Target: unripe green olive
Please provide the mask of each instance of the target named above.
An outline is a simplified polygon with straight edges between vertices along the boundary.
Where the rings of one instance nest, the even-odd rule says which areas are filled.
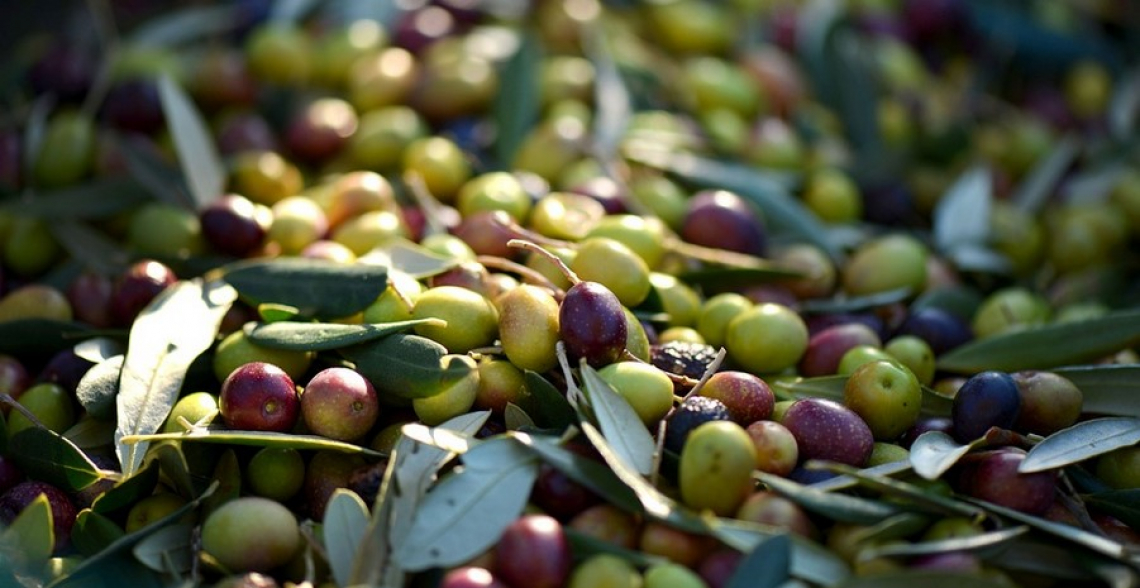
[[[739,315],[753,307],[752,302],[740,294],[730,292],[715,295],[704,302],[697,318],[696,329],[710,346],[719,347],[725,343],[730,322]]]
[[[348,150],[351,160],[364,168],[379,171],[394,169],[402,162],[406,148],[416,140],[428,136],[428,127],[421,115],[408,106],[396,105],[375,109],[361,115],[357,132],[349,139]]]
[[[396,238],[406,238],[410,235],[403,219],[399,214],[386,210],[363,213],[344,222],[333,232],[332,239],[345,246],[357,256],[363,256],[377,247]]]
[[[313,353],[304,351],[282,350],[259,346],[248,339],[243,330],[237,330],[224,338],[218,345],[213,358],[213,372],[219,382],[224,382],[229,375],[239,367],[247,363],[260,362],[272,364],[283,370],[294,381],[299,381],[308,369],[313,359]]]
[[[313,79],[331,87],[339,87],[345,84],[352,66],[358,59],[379,52],[388,41],[385,29],[376,21],[365,19],[358,19],[343,27],[329,32],[317,40],[314,48]]]
[[[389,285],[379,297],[363,311],[362,320],[366,323],[378,323],[403,321],[412,319],[412,309],[416,299],[424,290],[423,285],[412,276],[403,272],[394,271],[389,273]]]
[[[635,307],[645,299],[651,287],[649,279],[649,269],[644,260],[625,245],[615,240],[603,237],[591,237],[580,242],[577,254],[571,262],[570,267],[582,280],[600,283],[610,289],[624,306]]]
[[[473,359],[465,355],[448,355],[441,361],[445,369],[452,362],[460,362],[468,365],[469,370],[463,377],[447,384],[444,389],[431,396],[412,399],[412,405],[417,417],[425,424],[431,426],[438,425],[450,419],[470,411],[478,395],[480,377],[480,373]]]
[[[262,25],[252,31],[246,42],[246,56],[249,69],[254,77],[272,84],[287,86],[301,86],[309,80],[313,67],[313,44],[309,34],[295,24],[277,21]]]
[[[267,151],[250,151],[241,153],[235,157],[231,179],[234,191],[260,204],[271,205],[287,197],[297,195],[303,187],[303,179],[298,169],[275,152]]]
[[[729,322],[726,334],[725,345],[731,358],[753,374],[773,373],[782,371],[797,364],[808,347],[808,330],[802,318],[793,310],[780,304],[764,303],[744,311]]]
[[[73,311],[65,294],[47,284],[31,284],[17,288],[4,296],[0,301],[0,323],[11,321],[37,318],[60,321],[71,321],[73,316]]]
[[[556,191],[548,193],[535,203],[530,213],[529,224],[532,229],[549,238],[575,241],[583,239],[591,229],[605,217],[605,208],[601,203],[588,196],[574,193]]]
[[[586,237],[606,237],[621,242],[640,256],[649,268],[657,268],[667,251],[663,243],[669,230],[659,219],[630,214],[606,215],[587,232]]]
[[[77,111],[65,110],[51,118],[47,126],[39,149],[35,156],[32,174],[37,185],[44,188],[54,188],[72,184],[83,178],[90,172],[95,156],[96,134],[94,122],[89,116]]]
[[[69,393],[56,383],[41,383],[26,389],[16,401],[31,413],[48,429],[57,433],[62,433],[74,424],[76,419],[74,407]],[[9,414],[7,426],[8,432],[11,437],[25,429],[36,426],[30,420],[19,411],[14,410]]]
[[[650,283],[656,291],[662,302],[662,308],[669,316],[669,322],[671,326],[691,327],[696,324],[701,308],[702,301],[699,295],[693,288],[672,275],[658,272],[650,273]]]
[[[507,172],[490,172],[475,177],[463,184],[458,193],[457,205],[460,212],[465,218],[479,212],[501,210],[507,212],[516,222],[525,223],[531,208],[530,197],[517,177]]]
[[[61,247],[53,235],[49,226],[43,219],[19,216],[14,219],[4,243],[4,263],[17,274],[28,276],[41,274],[50,268],[59,258],[63,252]]]
[[[164,203],[154,202],[145,205],[132,216],[128,231],[128,241],[137,252],[148,257],[167,258],[176,259],[201,253],[206,248],[199,217],[194,211]]]
[[[606,553],[601,553],[591,556],[576,566],[570,576],[567,588],[642,588],[643,582],[641,575],[629,562],[614,555]]]
[[[307,246],[321,238],[326,232],[328,227],[327,218],[321,207],[309,198],[302,196],[290,196],[272,205],[273,219],[267,234],[267,241],[277,244],[285,254],[297,254]]]
[[[603,367],[598,373],[614,390],[626,400],[645,424],[650,427],[654,427],[673,405],[673,383],[662,371],[651,365],[637,362],[617,362]]]
[[[279,502],[259,497],[241,497],[229,501],[210,513],[203,524],[201,532],[202,549],[233,572],[259,571],[265,572],[284,564],[293,556],[301,542],[301,536],[295,515]]]
[[[512,168],[533,173],[552,183],[556,180],[567,166],[578,159],[582,155],[586,132],[586,126],[576,118],[563,117],[552,121],[547,121],[535,127],[527,134],[515,155]]]
[[[398,47],[390,47],[371,55],[362,57],[353,63],[348,73],[347,83],[349,99],[359,112],[367,112],[401,103],[413,90],[419,69],[416,57],[405,49]]]
[[[900,234],[893,234],[870,241],[859,247],[852,255],[844,269],[842,279],[844,290],[851,295],[867,295],[902,288],[909,288],[912,293],[920,292],[926,283],[926,264],[928,253],[926,247],[914,238]]]
[[[444,320],[447,324],[443,326],[436,324],[420,324],[415,327],[415,332],[420,335],[437,341],[453,353],[465,353],[473,349],[486,346],[493,343],[498,334],[499,313],[495,306],[483,296],[470,290],[454,286],[439,286],[425,291],[417,298],[412,316],[417,319],[436,318]]]
[[[499,309],[499,333],[500,341],[507,358],[519,368],[542,373],[554,368],[557,364],[555,349],[559,336],[559,305],[549,292],[539,287],[523,284],[500,295],[496,302]]]
[[[696,509],[708,509],[721,516],[731,516],[754,488],[752,473],[757,461],[755,446],[744,428],[732,421],[710,421],[697,426],[689,435],[681,452],[679,478],[682,499],[686,505]]]
[[[415,140],[409,145],[403,156],[403,167],[406,173],[415,173],[423,180],[428,192],[444,203],[453,202],[459,189],[471,176],[471,166],[464,153],[454,141],[444,137],[434,136]]]
[[[857,221],[862,217],[863,209],[862,197],[854,181],[840,170],[825,169],[817,171],[811,175],[804,195],[805,202],[815,214],[828,223],[844,223]]]

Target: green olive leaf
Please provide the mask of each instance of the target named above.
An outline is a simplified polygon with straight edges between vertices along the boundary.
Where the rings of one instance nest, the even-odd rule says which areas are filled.
[[[613,57],[609,41],[600,25],[584,29],[584,38],[588,56],[594,67],[595,74],[594,93],[594,103],[596,107],[592,131],[595,156],[606,166],[611,166],[618,156],[618,148],[628,126],[632,108],[630,92]]]
[[[113,446],[114,440],[115,423],[111,420],[105,420],[94,418],[89,413],[81,417],[76,423],[62,433],[63,437],[82,450],[94,450]]]
[[[747,553],[754,551],[759,544],[778,536],[787,536],[791,541],[791,555],[789,565],[789,571],[792,576],[815,585],[830,586],[839,585],[852,574],[846,563],[833,552],[815,542],[796,535],[788,535],[786,529],[774,527],[767,527],[747,521],[722,517],[707,519],[706,523],[710,526],[710,534],[731,548]]]
[[[830,298],[813,299],[805,300],[800,303],[800,310],[805,313],[838,313],[863,311],[904,301],[912,295],[910,288],[904,287],[877,293],[861,296],[849,297],[840,295]]]
[[[53,553],[55,541],[52,512],[47,496],[41,493],[18,514],[11,524],[0,533],[0,553],[10,554],[10,558],[30,570],[35,570],[49,559]]]
[[[811,486],[812,488],[831,492],[841,487],[842,478],[846,477],[858,485],[899,500],[927,512],[940,515],[973,518],[980,518],[983,513],[976,507],[907,482],[889,476],[909,471],[912,467],[907,461],[894,462],[860,470],[843,464],[827,463],[825,469],[841,475]]]
[[[143,310],[131,328],[128,350],[122,372],[116,401],[118,425],[115,435],[116,451],[125,475],[129,476],[141,466],[149,441],[126,443],[124,439],[152,434],[160,429],[181,392],[182,383],[192,362],[214,343],[221,320],[236,298],[234,289],[222,282],[180,281],[168,287]]]
[[[123,178],[115,177],[96,180],[50,191],[37,192],[33,199],[12,199],[0,203],[0,210],[54,220],[62,218],[91,219],[107,218],[121,212],[133,209],[150,199],[147,190],[132,178]]]
[[[320,351],[337,349],[382,338],[395,333],[405,332],[420,324],[447,324],[440,319],[426,318],[399,322],[364,324],[348,324],[281,321],[259,324],[247,329],[245,333],[251,342],[264,347],[276,349],[308,351]]]
[[[1118,519],[1134,529],[1140,527],[1140,489],[1109,490],[1089,495],[1083,497],[1085,504]]]
[[[306,18],[316,7],[320,2],[317,0],[279,0],[273,4],[270,15],[270,20],[274,22],[297,23]]]
[[[367,533],[356,549],[350,584],[385,585],[403,585],[405,571],[390,557],[395,546],[407,536],[420,503],[434,480],[437,471],[456,454],[451,451],[419,443],[403,433],[389,456],[388,464],[369,523]],[[490,410],[467,413],[453,418],[434,429],[451,431],[459,435],[472,436],[481,429],[491,414]]]
[[[1135,68],[1126,75],[1121,77],[1120,81],[1117,85],[1109,106],[1108,117],[1109,128],[1114,138],[1120,141],[1124,141],[1133,136],[1137,126],[1137,121],[1140,117],[1140,73]]]
[[[158,201],[182,208],[193,208],[193,204],[182,172],[160,155],[157,147],[134,136],[118,136],[116,142],[129,174]]]
[[[179,495],[187,498],[197,496],[213,480],[204,476],[197,477],[192,473],[180,443],[175,441],[161,441],[152,446],[148,455],[153,455],[155,460],[159,465],[160,472],[170,483]],[[227,487],[223,482],[212,500],[216,500],[225,494]]]
[[[418,280],[423,279],[440,274],[454,267],[460,262],[456,259],[442,256],[412,241],[401,238],[394,238],[386,241],[358,259],[360,263],[384,266],[392,272],[402,272]]]
[[[118,355],[98,363],[90,368],[80,380],[76,390],[76,397],[83,408],[93,417],[106,420],[114,420],[116,413],[116,398],[118,394],[120,377],[125,361],[125,355]]]
[[[620,546],[611,541],[600,539],[565,524],[563,531],[570,546],[576,558],[586,559],[599,554],[606,554],[618,557],[628,562],[635,567],[644,568],[669,562],[668,558],[661,556],[649,554]]]
[[[935,248],[950,255],[955,248],[965,244],[982,245],[989,241],[989,222],[992,199],[992,176],[987,168],[979,165],[971,168],[962,173],[939,199],[933,212],[933,236]]]
[[[126,534],[123,528],[107,516],[91,509],[83,509],[77,514],[70,536],[72,545],[82,554],[86,556],[93,556]]]
[[[1052,434],[1031,448],[1018,470],[1022,473],[1030,473],[1053,469],[1077,463],[1124,447],[1128,447],[1140,442],[1140,418],[1118,417],[1106,417],[1081,422]]]
[[[88,225],[74,219],[56,219],[50,227],[51,233],[57,241],[73,258],[82,262],[85,267],[102,274],[111,275],[121,274],[131,262],[129,253],[104,234]]]
[[[919,586],[926,588],[960,588],[965,585],[974,588],[1016,588],[1016,586],[1003,575],[986,575],[975,573],[940,571],[905,571],[903,572],[888,572],[855,576],[838,586],[838,588],[912,588]]]
[[[499,164],[505,168],[510,167],[521,144],[540,116],[540,66],[542,62],[543,49],[538,37],[532,32],[525,30],[517,34],[517,47],[507,61],[501,65],[498,91],[492,106],[492,112],[496,127],[494,154]]]
[[[412,399],[432,396],[444,390],[446,386],[464,377],[471,369],[467,363],[449,360],[446,348],[431,339],[413,334],[397,333],[369,343],[343,348],[340,353],[356,365],[357,370],[373,383],[379,393],[406,399]]]
[[[369,448],[316,435],[304,435],[265,431],[240,431],[209,427],[198,427],[179,433],[163,433],[125,436],[120,440],[124,445],[133,446],[139,444],[160,441],[196,442],[240,445],[260,447],[289,448],[301,450],[326,450],[377,457],[382,457],[380,453]]]
[[[99,468],[79,449],[72,443],[55,432],[39,427],[33,427],[14,433],[8,442],[8,457],[13,460],[23,473],[31,478],[49,483],[69,492],[81,490],[93,484],[104,477]]]
[[[656,445],[647,428],[627,400],[615,391],[597,372],[583,360],[581,364],[581,373],[585,392],[598,422],[600,430],[619,457],[639,474],[647,475],[651,472]]]
[[[125,353],[125,347],[121,341],[107,337],[94,337],[80,342],[71,349],[77,356],[94,364],[102,362]]]
[[[775,492],[795,502],[807,510],[827,517],[833,520],[865,525],[872,524],[901,512],[897,506],[883,502],[842,494],[825,492],[787,479],[762,472],[757,472],[753,475]]]
[[[546,436],[515,433],[514,437],[525,447],[531,450],[543,461],[605,499],[609,503],[629,513],[642,514],[642,507],[637,495],[609,468],[604,464],[566,449],[555,440]]]
[[[1140,366],[1124,364],[1114,365],[1093,365],[1073,366],[1058,368],[1052,371],[1067,378],[1075,384],[1082,394],[1082,408],[1085,412],[1096,414],[1127,416],[1140,414]]]
[[[282,259],[242,261],[227,267],[223,279],[236,289],[242,297],[253,304],[276,303],[295,307],[304,314],[332,318],[348,316],[364,310],[387,288],[387,268],[380,266],[361,264],[345,265],[323,260],[299,258],[280,258]]]
[[[1140,310],[1123,310],[1109,313],[1099,317],[1069,322],[1047,324],[974,340],[950,351],[938,358],[938,367],[943,370],[959,373],[975,373],[988,370],[1015,371],[1029,369],[1047,369],[1058,366],[1084,363],[1101,358],[1140,342]]]
[[[50,93],[45,93],[36,98],[27,114],[22,140],[23,156],[22,166],[27,178],[36,178],[35,166],[43,146],[49,123],[49,119],[56,107],[56,97]]]
[[[531,409],[529,413],[539,426],[551,429],[562,430],[577,422],[576,413],[563,393],[540,374],[529,370],[524,373],[524,383],[529,394],[533,400]]]
[[[507,430],[514,431],[522,429],[531,429],[536,426],[534,421],[524,409],[512,402],[508,402],[504,410],[504,420]]]
[[[134,532],[123,536],[104,546],[102,550],[84,559],[66,575],[49,583],[48,588],[79,587],[91,586],[91,576],[108,573],[107,563],[121,561],[121,556],[141,541],[159,530],[177,522],[188,513],[198,508],[203,500],[211,496],[216,489],[216,485],[212,485],[199,497],[190,501],[158,520]],[[125,582],[130,577],[125,568],[116,564],[112,569],[119,572],[111,575]],[[149,586],[155,583],[135,583],[132,578],[130,586]],[[135,562],[132,556],[129,561]]]
[[[107,515],[129,508],[145,497],[153,494],[160,477],[160,463],[156,460],[151,460],[131,477],[123,479],[93,501],[91,508],[95,513]]]
[[[349,581],[357,549],[366,533],[370,516],[367,505],[357,494],[346,488],[336,489],[327,505],[323,519],[322,536],[329,561],[329,566],[338,586],[350,585]]]
[[[200,39],[229,32],[242,22],[241,12],[244,8],[238,5],[223,4],[203,6],[196,5],[164,12],[148,20],[133,30],[126,43],[134,47],[172,47]]]
[[[690,285],[714,288],[732,288],[767,283],[799,275],[793,270],[779,266],[773,263],[764,262],[762,267],[725,267],[707,266],[682,272],[677,277]]]
[[[1025,535],[1031,529],[1027,526],[1014,526],[964,537],[956,537],[934,541],[927,541],[911,543],[903,542],[882,543],[868,546],[861,551],[860,558],[871,559],[881,557],[915,556],[951,552],[969,552],[981,555],[991,554],[1005,548],[1009,543]]]
[[[1124,560],[1128,552],[1124,545],[1101,535],[1095,534],[1067,524],[1055,522],[1039,517],[1030,515],[996,504],[972,498],[966,498],[971,502],[996,515],[1013,520],[1063,540],[1071,544],[1080,546],[1099,554],[1118,560]]]
[[[761,541],[741,560],[725,585],[726,588],[776,588],[782,585],[790,578],[792,551],[791,538],[786,534],[781,534]]]
[[[194,550],[194,525],[190,523],[179,523],[164,527],[138,542],[132,549],[133,556],[144,565],[154,571],[172,575],[180,575],[189,572],[192,568],[196,554]]]
[[[495,544],[505,529],[522,513],[538,473],[537,459],[512,439],[503,437],[486,441],[472,447],[462,457],[463,467],[443,479],[424,497],[417,510],[409,533],[395,549],[394,556],[405,570],[417,571],[433,567],[453,567],[471,559]]]
[[[12,321],[0,322],[0,353],[14,354],[21,356],[50,355],[73,346],[77,340],[87,337],[91,331],[91,327],[82,323],[44,319],[20,319]]]
[[[162,108],[185,180],[193,197],[196,210],[201,210],[221,197],[225,188],[226,172],[216,148],[211,134],[202,116],[191,99],[172,77],[164,75],[159,79],[158,87]]]
[[[910,462],[915,472],[924,479],[933,480],[940,478],[944,473],[948,471],[964,456],[980,444],[979,440],[969,444],[960,444],[949,435],[940,431],[928,431],[917,438],[912,445],[910,451]]]

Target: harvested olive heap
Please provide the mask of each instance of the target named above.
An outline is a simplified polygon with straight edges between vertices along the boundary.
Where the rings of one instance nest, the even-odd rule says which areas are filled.
[[[1130,587],[1140,584],[1140,123],[1140,21],[1127,2],[936,0],[359,0],[160,3],[90,0],[59,19],[65,32],[25,36],[0,70],[0,586],[515,588]]]

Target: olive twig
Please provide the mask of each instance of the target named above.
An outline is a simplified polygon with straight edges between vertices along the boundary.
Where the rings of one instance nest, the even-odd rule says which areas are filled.
[[[21,404],[10,395],[6,393],[0,393],[0,404],[6,404],[29,420],[35,426],[46,429],[48,428],[39,418],[26,407]]]
[[[567,399],[576,410],[579,409],[582,393],[575,383],[565,348],[564,344],[561,340],[556,343],[556,355],[567,384]]]
[[[572,284],[579,284],[582,280],[562,260],[550,251],[531,241],[519,239],[512,239],[507,243],[510,247],[522,249],[534,252],[543,256],[553,264],[567,279]]]
[[[523,278],[525,282],[543,287],[551,291],[555,298],[559,301],[566,293],[546,276],[531,268],[508,259],[496,256],[481,255],[476,258],[477,262],[489,268],[517,274]]]
[[[404,182],[407,186],[417,206],[423,211],[427,226],[424,234],[429,235],[447,233],[447,228],[441,218],[439,210],[441,206],[439,202],[429,191],[421,173],[414,171],[407,171],[404,176]]]

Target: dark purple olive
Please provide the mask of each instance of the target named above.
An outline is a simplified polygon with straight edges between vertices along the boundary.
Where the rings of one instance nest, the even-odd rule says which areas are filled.
[[[962,466],[958,479],[958,490],[966,495],[1030,514],[1039,515],[1045,513],[1054,502],[1057,484],[1057,472],[1053,470],[1030,473],[1019,473],[1018,468],[1026,458],[1026,452],[1018,448],[1006,447],[1001,449],[985,451],[971,456]]]
[[[1007,373],[995,371],[986,371],[970,377],[962,385],[955,396],[952,407],[953,435],[959,442],[968,443],[983,436],[992,426],[1010,430],[1016,421],[1020,410],[1020,393],[1014,379]]]
[[[767,250],[767,233],[764,223],[756,211],[743,198],[732,192],[721,190],[705,190],[693,195],[684,218],[681,234],[685,241],[699,245],[755,255],[764,255]]]
[[[974,335],[968,323],[958,316],[940,308],[932,307],[926,307],[913,312],[908,315],[896,330],[895,335],[913,335],[927,342],[936,356],[951,350],[973,339]]]
[[[103,103],[101,116],[108,124],[117,129],[144,134],[152,134],[161,128],[165,120],[156,83],[147,79],[129,79],[117,84],[110,89]]]
[[[211,204],[201,212],[200,219],[203,235],[213,248],[223,253],[239,257],[244,257],[253,253],[263,244],[272,219],[268,209],[260,208],[244,196],[233,194],[228,194]]]
[[[560,336],[572,361],[584,357],[591,366],[598,367],[612,363],[620,357],[626,345],[627,325],[623,307],[614,293],[600,283],[583,281],[569,288],[560,307]]]

